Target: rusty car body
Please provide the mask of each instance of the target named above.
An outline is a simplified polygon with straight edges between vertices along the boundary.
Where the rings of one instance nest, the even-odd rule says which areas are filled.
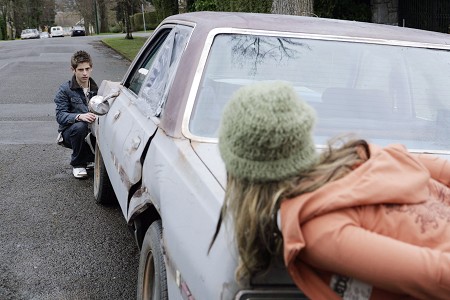
[[[208,248],[215,230],[224,195],[226,173],[217,148],[217,132],[223,107],[236,89],[256,81],[269,80],[290,81],[301,97],[317,109],[318,121],[314,135],[319,148],[335,135],[351,132],[380,145],[396,142],[403,143],[413,151],[436,153],[444,156],[449,154],[449,111],[450,39],[448,35],[399,27],[308,17],[236,13],[198,12],[171,16],[164,20],[149,38],[132,63],[122,82],[103,81],[98,94],[105,96],[118,91],[119,95],[103,102],[106,114],[98,118],[92,129],[97,138],[94,185],[95,199],[100,203],[108,203],[117,199],[125,219],[135,235],[137,243],[141,250],[138,290],[138,299],[164,296],[173,299],[304,299],[304,295],[296,289],[282,267],[274,267],[269,274],[264,274],[242,285],[235,282],[234,275],[237,258],[232,236],[232,224],[227,223],[208,254]]]

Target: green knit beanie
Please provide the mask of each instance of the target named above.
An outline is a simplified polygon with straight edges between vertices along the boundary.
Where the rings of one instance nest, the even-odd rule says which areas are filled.
[[[255,182],[277,181],[297,175],[301,172],[309,169],[316,163],[318,157],[312,137],[312,131],[315,121],[315,112],[310,106],[299,98],[292,86],[285,82],[262,82],[241,88],[234,94],[224,110],[219,133],[219,149],[227,170],[234,177]]]

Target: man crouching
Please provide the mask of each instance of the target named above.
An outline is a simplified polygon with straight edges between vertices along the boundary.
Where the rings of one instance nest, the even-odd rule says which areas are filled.
[[[95,138],[90,134],[90,128],[89,124],[95,121],[96,115],[88,111],[88,103],[89,99],[97,94],[98,87],[94,80],[90,77],[92,70],[92,61],[90,55],[84,51],[76,51],[71,58],[71,67],[73,74],[72,79],[62,84],[59,88],[54,100],[56,104],[56,119],[59,125],[58,129],[61,145],[73,149],[70,164],[73,168],[73,174],[75,178],[87,178],[87,174],[86,167],[91,166],[94,159],[94,151],[92,145],[95,144]]]

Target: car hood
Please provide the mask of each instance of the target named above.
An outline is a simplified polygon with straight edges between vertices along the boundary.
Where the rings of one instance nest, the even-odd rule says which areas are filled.
[[[217,143],[208,143],[191,141],[191,145],[198,156],[203,162],[224,189],[226,185],[226,171],[224,163],[220,155],[219,149]],[[417,153],[419,154],[426,153],[433,154],[448,160],[450,160],[450,153],[447,153],[447,151],[429,150],[409,150],[413,153]],[[322,147],[319,147],[320,152]]]
[[[221,157],[219,152],[218,145],[214,143],[210,143],[196,142],[192,141],[191,144],[194,150],[198,156],[203,162],[222,187],[225,188],[226,182],[226,171],[224,163]]]

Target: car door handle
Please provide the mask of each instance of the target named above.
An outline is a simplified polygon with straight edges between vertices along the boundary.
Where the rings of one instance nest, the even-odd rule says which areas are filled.
[[[136,150],[136,148],[137,150],[141,142],[141,139],[138,137],[136,137],[132,139],[131,144],[132,148]]]
[[[121,113],[122,112],[118,111],[114,114],[113,118],[114,116],[114,119],[118,119]]]

